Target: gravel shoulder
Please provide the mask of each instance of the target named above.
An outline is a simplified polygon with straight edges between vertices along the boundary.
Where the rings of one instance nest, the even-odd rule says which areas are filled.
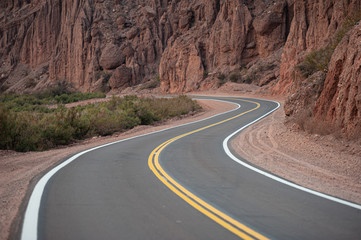
[[[280,109],[268,117],[253,125],[241,132],[231,143],[233,148],[240,156],[249,162],[274,174],[308,188],[360,204],[361,204],[361,149],[359,143],[341,141],[332,136],[324,136],[307,134],[297,129],[297,126],[286,122],[285,116],[282,105]]]

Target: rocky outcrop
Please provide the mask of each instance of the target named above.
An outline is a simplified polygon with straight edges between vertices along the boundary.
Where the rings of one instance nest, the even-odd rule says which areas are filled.
[[[48,72],[46,73],[47,79],[43,81],[49,83],[60,79],[64,79],[78,88],[84,85],[89,75],[90,64],[95,48],[90,33],[90,27],[92,23],[93,1],[80,0],[72,1],[48,0],[40,0],[38,1],[22,1],[22,5],[21,9],[16,9],[10,5],[3,13],[1,20],[4,23],[1,28],[1,42],[0,49],[3,61],[0,70],[8,84],[10,85],[10,90],[17,91],[20,89],[12,89],[20,79],[11,78],[12,71],[16,71],[20,65],[25,65],[30,67],[27,72],[22,79],[29,79],[29,75],[35,78],[35,85],[41,81],[44,74],[40,75],[34,74],[39,68],[47,65]]]
[[[103,50],[99,60],[99,65],[104,69],[110,70],[116,68],[122,64],[125,63],[125,59],[120,48],[117,46],[113,44],[109,44]]]
[[[293,16],[291,22],[289,34],[283,51],[280,74],[280,79],[272,91],[277,94],[292,94],[298,90],[293,85],[294,82],[295,66],[303,60],[306,54],[314,50],[316,50],[328,44],[334,35],[337,29],[341,25],[345,18],[345,13],[349,13],[356,9],[360,9],[360,0],[342,1],[335,0],[319,1],[314,1],[308,0],[300,1],[288,0],[289,14]]]
[[[355,132],[361,132],[359,117],[359,107],[356,103],[360,97],[357,88],[360,83],[356,73],[360,63],[356,61],[359,53],[359,36],[354,29],[344,37],[343,36],[360,17],[361,1],[329,1],[294,1],[293,6],[293,19],[287,41],[283,50],[280,74],[280,79],[272,89],[274,93],[289,96],[284,107],[286,115],[291,117],[301,128],[314,133],[327,134],[336,131],[349,137]],[[315,73],[308,76],[303,76],[301,67],[306,56],[313,56],[319,56],[328,54],[332,57],[330,62],[325,65],[323,69],[314,69]],[[323,125],[329,125],[325,129]]]
[[[34,1],[2,1],[1,6],[0,21],[3,23],[0,28],[0,51],[2,58],[0,69],[0,84],[9,91],[23,91],[27,81],[31,78],[35,89],[45,87],[60,80],[64,80],[77,89],[84,91],[91,91],[98,87],[97,76],[104,71],[113,71],[123,64],[131,71],[131,84],[138,84],[159,75],[163,91],[175,92],[196,90],[200,87],[212,86],[209,82],[215,81],[218,74],[228,74],[240,71],[240,67],[249,64],[258,59],[271,57],[274,51],[282,48],[288,33],[288,6],[285,0],[230,1],[208,0],[167,2],[159,1],[75,0],[38,0]],[[44,74],[38,70],[45,68],[49,70]],[[25,70],[23,75],[12,73]]]
[[[109,86],[114,89],[125,88],[133,85],[131,81],[132,79],[132,73],[131,69],[128,68],[124,65],[119,66],[121,67],[116,68],[111,77],[109,80]]]
[[[104,0],[39,0],[37,1],[14,1],[2,2],[0,19],[2,23],[0,29],[0,53],[1,57],[0,74],[0,83],[3,90],[21,92],[26,89],[26,83],[30,78],[34,84],[34,89],[46,87],[60,80],[64,80],[77,89],[83,91],[91,91],[94,87],[97,75],[104,70],[113,70],[122,64],[127,64],[133,71],[132,79],[134,83],[139,83],[146,74],[155,74],[156,68],[156,62],[155,43],[147,25],[143,25],[144,29],[133,31],[130,27],[137,24],[142,25],[141,21],[144,17],[137,14],[140,7],[131,1],[120,4],[120,1]],[[124,28],[120,31],[115,19],[120,18],[124,15],[124,21],[119,23]],[[39,73],[39,69],[45,66],[48,71],[44,74]],[[148,7],[146,13],[147,18],[151,18],[152,13]],[[25,71],[23,75],[14,72]],[[149,68],[146,64],[155,63]]]
[[[159,78],[161,89],[165,92],[175,93],[218,87],[227,80],[238,82],[255,84],[278,94],[290,95],[285,111],[291,116],[303,109],[309,109],[308,114],[339,125],[349,133],[360,124],[354,119],[359,119],[358,70],[357,59],[359,53],[356,30],[345,38],[332,56],[328,74],[317,72],[307,78],[301,76],[296,66],[305,59],[306,55],[330,44],[337,30],[341,28],[346,16],[361,9],[361,0],[342,1],[336,0],[313,1],[309,0],[221,0],[182,0],[178,1],[112,0],[5,0],[0,2],[0,92],[21,92],[45,88],[60,81],[64,82],[81,91],[90,91],[110,88],[114,91],[120,91],[125,88]],[[342,53],[342,49],[352,49],[353,53],[347,51]]]
[[[276,58],[281,58],[278,50],[282,48],[286,39],[288,31],[287,26],[288,18],[287,1],[229,1],[203,1],[191,4],[188,11],[184,11],[180,18],[177,31],[181,33],[173,42],[171,37],[160,61],[159,71],[163,90],[171,92],[188,91],[211,86],[210,80],[217,80],[216,76],[221,74],[227,76],[234,74],[240,75],[244,67],[250,68],[256,63],[262,67],[262,63],[268,63]],[[253,79],[255,83],[265,83],[277,79],[273,73],[271,78],[269,73],[266,79]],[[278,73],[279,65],[275,65],[274,71]],[[267,61],[258,61],[266,58],[274,59]]]
[[[330,63],[323,90],[319,98],[313,111],[315,118],[339,126],[348,137],[355,137],[361,133],[361,43],[361,25],[359,23],[344,37],[335,50]]]
[[[176,41],[171,48],[167,48],[164,52],[160,63],[159,70],[162,90],[168,92],[184,92],[193,90],[198,88],[197,85],[203,77],[204,67],[199,52],[194,44],[192,37],[187,38],[189,39],[182,39],[182,41]]]

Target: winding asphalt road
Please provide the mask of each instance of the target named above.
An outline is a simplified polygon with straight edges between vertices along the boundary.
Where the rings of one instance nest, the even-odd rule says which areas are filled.
[[[242,127],[272,111],[278,107],[277,103],[264,100],[227,98],[226,100],[242,105],[238,109],[203,121],[135,138],[105,146],[80,154],[65,162],[39,182],[32,195],[25,217],[21,239],[87,239],[241,239],[361,239],[361,211],[358,205],[348,205],[303,191],[277,181],[244,166],[233,160],[226,154],[223,142],[225,138]],[[230,154],[236,155],[230,148]]]

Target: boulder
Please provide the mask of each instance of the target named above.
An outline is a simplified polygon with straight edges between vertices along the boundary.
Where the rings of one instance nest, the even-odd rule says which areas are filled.
[[[122,53],[121,49],[117,46],[113,44],[108,44],[103,50],[100,58],[99,61],[100,66],[107,70],[115,69],[116,68],[125,62],[125,58]]]
[[[116,68],[111,77],[109,80],[109,86],[113,89],[123,89],[127,87],[131,86],[132,77],[132,73],[131,69],[127,67],[124,64]]]
[[[154,9],[149,6],[146,6],[142,8],[142,13],[143,11],[144,16],[150,19],[154,18],[156,15],[156,13]]]

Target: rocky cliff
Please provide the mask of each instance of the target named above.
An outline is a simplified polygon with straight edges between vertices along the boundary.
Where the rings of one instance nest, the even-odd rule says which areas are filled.
[[[295,66],[300,63],[309,52],[316,50],[327,45],[334,36],[337,30],[342,24],[348,14],[352,14],[355,11],[360,11],[360,1],[358,0],[345,1],[331,0],[316,1],[308,0],[301,1],[289,1],[289,4],[292,6],[293,16],[288,37],[283,50],[281,66],[280,80],[274,88],[274,92],[283,94],[293,92],[292,86],[295,78],[294,75]]]
[[[256,74],[256,68],[246,73],[253,66],[267,65],[269,69],[264,69],[262,79],[258,79],[256,83],[278,78],[277,62],[280,58],[277,50],[281,49],[287,37],[289,17],[286,1],[227,1],[196,1],[189,6],[188,15],[192,16],[183,30],[180,23],[181,31],[185,32],[176,38],[170,39],[160,61],[159,71],[163,90],[174,92],[208,88],[216,83],[215,79],[220,75],[238,74],[243,80]],[[240,73],[245,70],[242,77]],[[262,59],[264,64],[259,64]],[[253,77],[254,83],[257,78]]]
[[[343,125],[359,125],[360,107],[357,99],[361,97],[356,87],[360,84],[357,61],[357,52],[343,51],[359,41],[360,37],[354,32],[336,36],[349,16],[360,14],[360,0],[215,0],[181,0],[177,1],[155,0],[25,0],[2,0],[0,6],[0,92],[19,92],[40,90],[62,81],[81,91],[110,90],[118,91],[154,79],[160,82],[162,91],[174,93],[216,88],[228,80],[241,83],[253,83],[276,94],[289,95],[285,112],[290,116],[296,116],[299,111],[308,107],[310,116]],[[304,61],[311,54],[332,45],[332,50],[327,58],[327,64],[306,76]],[[337,37],[340,47],[332,41]],[[352,27],[358,29],[356,21]]]
[[[287,41],[283,49],[279,81],[272,89],[274,93],[288,96],[285,106],[285,113],[289,116],[304,129],[311,132],[325,134],[337,132],[347,136],[353,138],[356,132],[360,133],[361,125],[361,107],[358,100],[361,96],[357,86],[361,84],[359,74],[360,62],[357,60],[359,56],[361,38],[359,33],[361,14],[361,2],[357,1],[294,1],[294,15]]]
[[[163,91],[172,92],[181,92],[216,86],[217,76],[221,74],[228,75],[233,72],[240,75],[242,69],[246,69],[257,66],[247,73],[243,72],[243,80],[250,79],[263,85],[278,78],[279,72],[280,51],[286,40],[290,23],[289,7],[286,1],[232,1],[228,0],[174,1],[144,0],[132,1],[110,0],[44,0],[12,1],[8,0],[1,3],[0,52],[1,59],[0,82],[2,90],[21,92],[30,88],[43,88],[54,82],[63,81],[71,83],[74,88],[84,91],[95,90],[107,83],[114,89],[120,89],[140,83],[159,76]],[[264,72],[255,71],[266,64]]]
[[[313,110],[315,118],[338,126],[349,138],[359,138],[361,133],[361,26],[359,22],[342,40],[338,45],[331,59],[328,72],[325,80],[324,87],[319,97]]]

